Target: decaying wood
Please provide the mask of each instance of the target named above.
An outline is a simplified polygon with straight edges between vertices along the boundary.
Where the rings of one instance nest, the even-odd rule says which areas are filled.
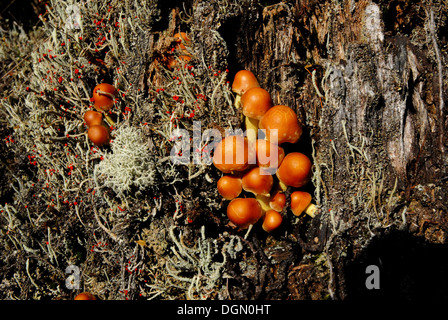
[[[369,255],[368,246],[375,239],[385,237],[394,230],[421,236],[429,243],[446,243],[446,178],[447,174],[446,145],[446,53],[441,50],[443,46],[440,30],[444,28],[441,13],[447,10],[446,4],[437,2],[411,4],[404,1],[375,3],[370,1],[351,2],[286,1],[262,8],[256,5],[250,7],[239,18],[235,38],[227,37],[226,41],[235,41],[236,48],[232,59],[258,76],[262,85],[270,91],[276,104],[284,104],[295,107],[307,130],[300,145],[314,160],[313,189],[321,214],[303,233],[308,242],[326,233],[320,244],[320,252],[328,257],[322,261],[327,267],[325,285],[323,291],[335,298],[349,297],[354,291],[346,283],[346,267],[362,256]],[[313,272],[295,267],[291,272],[307,272],[310,277],[318,277],[315,264]],[[409,14],[418,17],[420,23],[407,26],[410,20]],[[431,216],[431,225],[419,226],[427,215]],[[426,227],[429,234],[438,233],[437,239],[425,235]],[[430,197],[428,191],[438,195]]]

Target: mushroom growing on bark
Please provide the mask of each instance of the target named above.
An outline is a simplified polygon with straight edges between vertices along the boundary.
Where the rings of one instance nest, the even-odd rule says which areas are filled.
[[[282,215],[278,212],[274,210],[271,209],[266,212],[264,216],[263,221],[262,228],[267,232],[271,232],[276,229],[280,226],[283,220],[283,219]]]
[[[317,208],[313,203],[311,203],[312,198],[310,193],[302,191],[295,191],[291,194],[290,199],[290,206],[292,211],[294,215],[299,216],[304,212],[313,218],[314,218],[316,214]]]
[[[232,91],[236,93],[237,95],[234,103],[237,108],[241,107],[240,106],[240,103],[241,97],[245,92],[252,88],[256,87],[260,87],[258,81],[255,76],[251,71],[245,70],[241,70],[236,73],[234,80],[232,84]]]
[[[256,167],[251,169],[243,175],[242,180],[242,187],[246,192],[250,192],[254,194],[256,199],[260,204],[264,212],[270,209],[269,204],[270,192],[274,184],[274,179],[272,175],[266,170],[260,167]]]
[[[261,206],[257,200],[253,198],[234,198],[229,204],[227,208],[227,215],[230,221],[241,229],[246,229],[250,226],[256,223],[261,217],[263,213]]]
[[[231,200],[239,196],[242,191],[242,181],[240,177],[236,177],[228,175],[225,175],[218,180],[217,185],[218,191],[221,195],[221,196],[227,200]]]
[[[288,186],[299,188],[305,185],[310,181],[311,177],[311,170],[312,164],[309,158],[305,155],[301,153],[297,152],[292,152],[286,155],[276,173],[279,180],[279,185],[284,192]]]
[[[245,123],[247,136],[249,141],[252,142],[256,140],[258,131],[258,125],[259,121],[263,116],[273,105],[272,101],[271,96],[265,89],[259,87],[255,87],[246,91],[241,97],[241,105],[243,113],[245,117]]]
[[[286,195],[282,192],[276,192],[270,199],[269,204],[270,208],[271,208],[276,211],[281,212],[284,208],[286,204]]]
[[[269,196],[269,193],[272,188],[274,181],[272,175],[264,171],[264,168],[256,167],[251,169],[243,175],[242,180],[242,189],[248,192],[252,192],[253,194],[258,195]]]
[[[279,145],[286,142],[293,143],[298,141],[302,134],[302,127],[298,121],[296,113],[289,107],[282,105],[277,105],[269,109],[260,120],[258,128],[266,130],[266,140]]]
[[[257,165],[263,168],[271,174],[275,174],[278,168],[283,160],[285,156],[285,152],[283,148],[266,140],[258,139],[255,146],[256,148]]]
[[[222,139],[216,146],[214,150],[213,163],[217,169],[225,173],[231,173],[237,171],[243,171],[248,168],[250,163],[255,163],[255,150],[250,149],[246,138],[240,135],[236,135],[232,136],[228,136]]]

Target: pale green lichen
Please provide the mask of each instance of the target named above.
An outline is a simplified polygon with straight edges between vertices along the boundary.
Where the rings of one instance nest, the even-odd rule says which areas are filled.
[[[110,144],[111,151],[100,150],[99,154],[103,159],[95,166],[94,175],[99,183],[98,188],[106,187],[111,189],[121,198],[127,197],[132,190],[139,191],[133,195],[137,196],[143,191],[155,182],[155,168],[152,154],[150,150],[150,144],[144,138],[140,129],[123,125],[114,132],[114,137]]]

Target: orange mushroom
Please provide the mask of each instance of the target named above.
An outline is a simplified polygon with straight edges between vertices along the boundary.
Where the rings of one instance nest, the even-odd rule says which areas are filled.
[[[263,230],[267,232],[271,232],[276,229],[280,226],[283,220],[283,219],[282,215],[278,212],[274,210],[271,209],[266,212],[264,218],[262,226]]]
[[[253,194],[258,195],[269,196],[269,193],[272,188],[274,181],[272,175],[267,172],[262,168],[256,167],[251,169],[243,175],[242,180],[242,187],[244,191],[255,193]]]
[[[305,185],[310,181],[311,177],[311,170],[312,164],[309,158],[305,155],[301,153],[297,152],[292,152],[286,155],[276,173],[276,175],[280,182],[280,186],[283,191],[286,190],[287,186],[296,187],[301,187]]]
[[[97,300],[95,296],[92,294],[88,292],[83,292],[79,294],[73,299],[76,300]]]
[[[167,63],[166,65],[169,70],[172,70],[177,67],[179,62],[182,63],[183,66],[191,60],[191,57],[187,55],[181,55],[177,57],[170,57],[167,59]]]
[[[218,180],[217,185],[218,192],[222,195],[221,196],[227,200],[231,200],[239,196],[242,191],[242,181],[240,177],[236,177],[227,175],[225,175]]]
[[[241,229],[246,229],[250,226],[256,223],[261,217],[263,213],[261,206],[257,200],[253,198],[234,198],[229,204],[227,208],[227,215],[230,221]]]
[[[248,168],[250,163],[255,163],[255,150],[250,149],[246,138],[240,135],[236,135],[232,136],[227,136],[220,141],[216,146],[214,150],[213,163],[217,169],[225,173],[229,173],[237,171],[243,171]]]
[[[87,126],[89,127],[93,125],[100,125],[103,121],[102,114],[99,112],[92,110],[88,110],[84,115],[84,121],[85,121]]]
[[[100,146],[104,145],[108,143],[110,139],[109,130],[110,129],[103,124],[99,124],[101,125],[93,125],[89,128],[87,133],[89,138],[92,142],[94,144],[98,146]]]
[[[257,165],[263,168],[269,172],[269,173],[274,174],[282,162],[285,156],[285,152],[283,148],[266,140],[258,139],[256,142],[256,149]]]
[[[246,91],[241,97],[241,104],[243,113],[245,117],[245,121],[247,136],[249,141],[255,141],[257,136],[258,129],[258,125],[259,121],[267,111],[267,110],[271,108],[273,104],[271,96],[265,89],[259,87],[255,87]]]
[[[95,108],[105,111],[107,111],[111,109],[114,103],[117,92],[114,86],[111,85],[106,83],[101,83],[94,88],[93,92],[93,96],[94,104]]]
[[[259,129],[266,129],[266,140],[279,145],[286,142],[293,143],[298,141],[302,134],[302,126],[299,124],[296,113],[290,108],[286,106],[282,105],[278,105],[269,109],[264,115],[259,122]]]
[[[269,206],[274,210],[280,212],[283,210],[286,204],[286,195],[282,192],[276,192],[271,198],[269,202]]]
[[[263,168],[259,167],[256,167],[251,169],[243,175],[242,180],[242,187],[246,192],[250,192],[254,194],[256,199],[260,204],[262,208],[263,212],[271,209],[269,205],[270,191],[274,184],[274,180],[272,174]]]
[[[290,206],[292,211],[294,215],[299,216],[304,212],[313,218],[314,218],[316,214],[317,208],[313,203],[311,203],[312,198],[310,193],[302,191],[295,191],[291,194],[290,199]]]
[[[268,91],[260,87],[253,87],[245,92],[241,97],[241,104],[244,115],[248,117],[253,119],[260,120],[263,116],[273,105],[272,101],[271,96]]]
[[[184,32],[178,32],[180,33],[175,33],[173,37],[174,37],[177,44],[174,48],[179,49],[185,52],[186,53],[188,53],[186,47],[187,46],[191,46],[191,41],[187,34]]]
[[[236,73],[234,80],[232,84],[232,91],[236,93],[237,95],[235,101],[235,106],[238,108],[240,105],[241,96],[247,91],[252,88],[256,87],[260,87],[259,83],[255,76],[251,71],[245,70],[241,70]]]
[[[167,59],[167,63],[166,61],[167,68],[171,70],[178,66],[179,61],[180,62],[184,64],[189,62],[191,59],[190,53],[186,48],[191,46],[191,41],[187,34],[184,32],[174,34],[174,36],[176,44],[174,48],[175,49],[179,50],[179,53],[177,57],[175,56],[169,56]]]

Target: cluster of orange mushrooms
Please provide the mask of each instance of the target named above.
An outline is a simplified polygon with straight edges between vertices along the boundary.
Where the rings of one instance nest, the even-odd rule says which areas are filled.
[[[101,83],[96,86],[93,91],[92,99],[94,102],[94,106],[97,111],[93,110],[88,110],[84,115],[84,120],[88,128],[88,136],[92,143],[98,146],[102,146],[110,142],[110,129],[108,125],[104,122],[103,118],[103,114],[111,109],[114,103],[116,94],[117,93],[116,88],[112,85],[105,83]]]
[[[241,230],[250,228],[263,217],[262,228],[269,233],[281,225],[287,201],[285,193],[288,187],[292,188],[289,201],[290,207],[294,215],[299,216],[304,212],[314,218],[316,211],[316,206],[311,203],[312,198],[310,193],[295,189],[303,187],[310,181],[312,164],[310,160],[305,154],[298,152],[290,152],[286,155],[282,144],[287,143],[293,144],[297,143],[302,134],[302,127],[294,111],[290,107],[282,105],[274,105],[270,95],[265,89],[261,88],[254,74],[247,70],[240,70],[235,76],[232,86],[232,91],[236,93],[235,106],[241,108],[245,119],[246,135],[230,135],[225,137],[217,144],[213,157],[214,166],[225,174],[217,182],[218,191],[224,199],[230,200],[227,209],[227,215],[230,221]],[[239,197],[243,190],[255,196]],[[258,129],[264,129],[265,137],[258,137]]]

